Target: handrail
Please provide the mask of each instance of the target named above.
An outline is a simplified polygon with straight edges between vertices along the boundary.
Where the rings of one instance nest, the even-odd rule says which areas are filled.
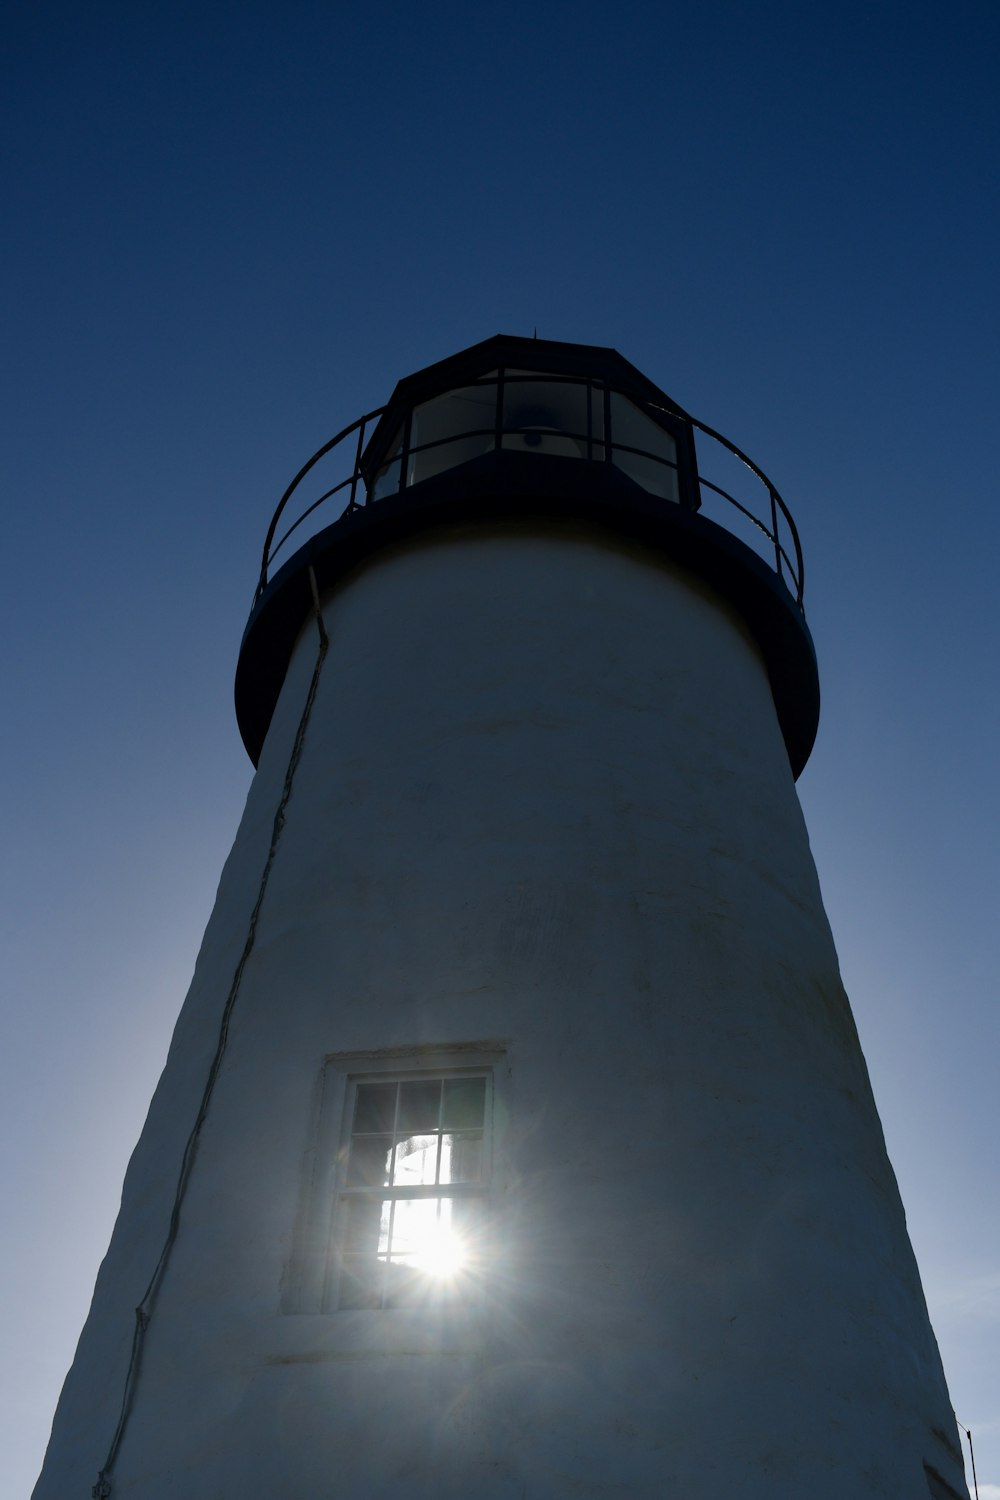
[[[272,517],[263,545],[261,572],[257,592],[258,597],[266,586],[268,567],[274,555],[271,546],[278,522],[295,489],[321,459],[334,449],[343,439],[355,431],[359,430],[359,441],[354,470],[347,482],[352,482],[352,500],[354,499],[360,468],[360,454],[363,447],[363,433],[365,425],[374,417],[378,417],[387,409],[384,405],[355,420],[318,449],[300,469],[285,490]],[[341,488],[342,483],[330,490],[309,508],[283,536],[278,544],[279,548],[297,525],[324,500]]]
[[[287,486],[273,515],[265,537],[255,603],[265,589],[275,557],[295,531],[322,505],[350,486],[350,496],[342,515],[367,505],[380,503],[368,494],[368,479],[361,466],[369,423],[385,414],[386,406],[372,410],[345,427],[313,454]],[[660,412],[685,422],[719,444],[741,462],[765,488],[769,500],[766,520],[716,483],[697,474],[698,488],[710,490],[727,502],[764,536],[773,551],[773,566],[780,580],[789,584],[797,605],[802,608],[804,581],[804,564],[798,532],[790,511],[775,486],[746,453],[714,429],[676,406],[662,406],[627,393],[627,399],[650,414]],[[278,524],[295,492],[317,464],[354,433],[358,433],[353,464],[347,475],[312,501],[274,542]],[[604,446],[608,456],[614,448],[646,456],[668,468],[676,467],[660,455],[615,442],[613,432],[592,440]],[[419,446],[429,450],[474,434],[460,433]],[[565,384],[590,384],[581,377],[566,376]],[[791,553],[780,535],[782,525],[786,531]],[[358,500],[359,482],[367,491],[364,499]],[[551,373],[543,379],[558,384],[559,376]],[[594,380],[595,385],[614,390],[606,381]],[[581,459],[581,463],[608,461]],[[483,429],[484,437],[492,430]]]
[[[742,450],[721,434],[695,418],[689,418],[694,427],[722,445],[749,469],[768,491],[771,507],[772,526],[769,536],[775,546],[776,568],[779,578],[782,576],[781,561],[783,557],[795,586],[796,601],[801,609],[804,589],[804,561],[798,531],[790,511],[776,488],[763,471]],[[794,567],[779,540],[777,511],[780,510],[791,536],[795,557]],[[733,498],[707,481],[698,481],[716,490],[732,503],[743,509]],[[759,526],[759,520],[751,517]]]

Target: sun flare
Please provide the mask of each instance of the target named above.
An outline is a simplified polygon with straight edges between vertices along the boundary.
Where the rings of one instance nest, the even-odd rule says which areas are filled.
[[[458,1236],[445,1226],[437,1225],[419,1240],[414,1249],[414,1264],[426,1274],[440,1280],[452,1278],[461,1270],[466,1259],[464,1246]]]

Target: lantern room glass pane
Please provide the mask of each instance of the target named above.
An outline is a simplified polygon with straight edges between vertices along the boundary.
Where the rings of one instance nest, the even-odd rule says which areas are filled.
[[[495,427],[496,387],[493,383],[454,389],[413,409],[410,446],[415,450],[427,444],[485,429],[491,434]]]
[[[588,430],[587,413],[588,390],[586,384],[570,384],[535,380],[529,381],[508,377],[504,382],[503,427],[505,432],[520,432],[530,436],[557,433],[586,439]],[[533,445],[528,441],[525,446],[541,446],[537,442]]]
[[[502,446],[506,449],[601,461],[604,457],[604,388],[553,376],[527,378],[531,372],[507,371],[504,385]]]
[[[407,473],[407,485],[414,485],[490,452],[494,446],[494,437],[492,433],[487,436],[462,437],[410,455]]]
[[[676,470],[653,458],[618,449],[612,449],[612,463],[647,492],[675,503],[679,502],[679,494]]]
[[[626,398],[617,392],[610,392],[611,438],[613,443],[639,449],[672,462],[676,462],[676,445],[671,434]]]
[[[401,460],[397,458],[392,462],[383,466],[376,473],[371,494],[372,499],[378,500],[399,492],[401,476]]]
[[[371,499],[376,500],[397,492],[401,482],[402,429],[400,429],[387,449],[386,461],[376,470],[371,483],[370,492]]]
[[[676,443],[672,435],[618,392],[612,392],[610,398],[612,462],[645,490],[673,502],[679,501]],[[626,449],[638,449],[642,452],[631,452]]]
[[[415,484],[491,451],[495,445],[497,387],[495,383],[487,382],[454,390],[415,407],[412,415],[407,485]]]

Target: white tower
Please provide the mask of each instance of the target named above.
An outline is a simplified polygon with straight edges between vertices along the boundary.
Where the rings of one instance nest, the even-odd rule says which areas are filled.
[[[300,548],[273,574],[277,516],[239,662],[236,711],[257,772],[162,1078],[126,1179],[119,1219],[58,1410],[36,1500],[272,1500],[560,1500],[564,1497],[709,1500],[942,1500],[967,1496],[953,1415],[794,792],[819,716],[816,665],[801,607],[801,557],[791,517],[762,474],[761,554],[734,534],[749,514],[698,476],[692,420],[620,356],[606,349],[497,337],[400,382],[387,408],[353,425],[305,467],[279,509],[283,523],[309,482],[346,451],[346,473],[296,532]],[[699,512],[703,497],[721,508],[723,524]]]

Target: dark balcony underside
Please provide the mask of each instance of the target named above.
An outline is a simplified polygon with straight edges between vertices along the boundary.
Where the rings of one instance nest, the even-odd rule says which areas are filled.
[[[712,587],[742,617],[762,652],[793,774],[798,777],[810,754],[818,725],[819,685],[814,648],[801,611],[776,573],[735,536],[696,513],[653,496],[613,468],[565,458],[498,451],[341,517],[306,543],[272,579],[256,603],[243,636],[236,676],[236,709],[241,735],[252,762],[257,764],[298,634],[312,607],[310,566],[322,596],[353,568],[382,549],[441,528],[514,521],[577,521],[658,551]]]

